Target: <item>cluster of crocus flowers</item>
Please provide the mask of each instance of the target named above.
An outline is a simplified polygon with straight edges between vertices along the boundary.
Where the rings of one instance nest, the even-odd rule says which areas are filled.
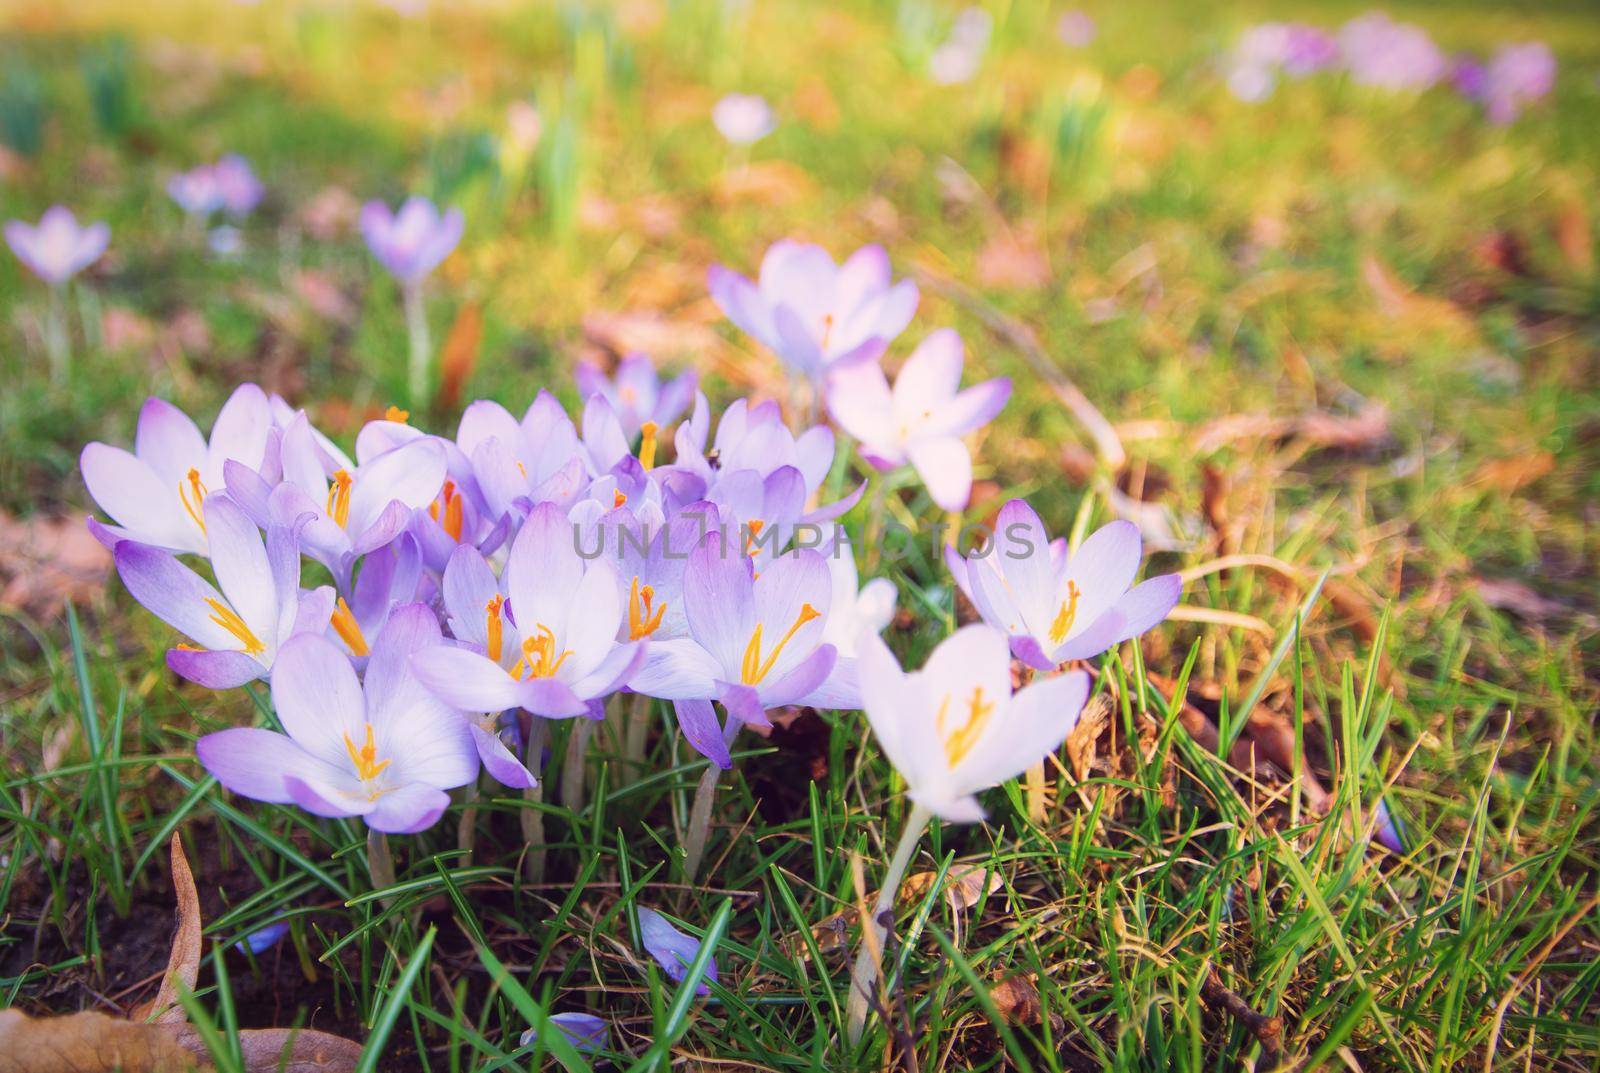
[[[1452,63],[1451,80],[1459,92],[1468,99],[1481,105],[1491,123],[1502,125],[1512,122],[1528,107],[1549,94],[1555,83],[1557,63],[1550,49],[1540,41],[1503,45],[1484,63],[1469,55],[1457,56]]]
[[[175,175],[168,182],[167,191],[172,200],[187,214],[203,222],[220,211],[236,219],[247,216],[257,207],[265,193],[265,188],[245,158],[238,154],[228,154],[213,163],[201,165]]]

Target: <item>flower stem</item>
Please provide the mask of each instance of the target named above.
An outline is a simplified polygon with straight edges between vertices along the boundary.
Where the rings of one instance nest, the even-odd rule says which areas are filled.
[[[463,864],[470,864],[475,845],[476,831],[476,823],[478,814],[479,782],[476,778],[464,787],[462,800],[464,807],[458,822],[457,839],[459,848],[464,854]]]
[[[50,294],[44,327],[44,339],[51,378],[54,384],[61,385],[68,381],[70,362],[70,345],[65,316],[63,286],[52,286]]]
[[[645,748],[648,735],[651,712],[651,698],[643,694],[632,694],[627,711],[627,721],[625,730],[624,751],[625,760],[629,765],[643,767]]]
[[[367,842],[367,860],[370,877],[374,891],[394,886],[396,881],[392,854],[385,833],[369,828]],[[384,898],[381,904],[387,909],[392,903],[392,898]]]
[[[883,527],[887,488],[887,474],[873,467],[869,477],[872,487],[864,540],[867,558],[866,571],[870,574],[876,570],[879,561],[881,537]]]
[[[847,1004],[847,1039],[852,1048],[859,1042],[882,963],[883,945],[887,930],[884,920],[886,914],[891,914],[900,883],[932,814],[920,804],[912,806],[874,907],[871,920],[863,922],[862,941],[852,974],[851,988]]]
[[[527,847],[523,869],[525,878],[531,883],[541,883],[545,875],[544,819],[542,810],[536,807],[525,807],[520,810],[520,824]],[[542,754],[547,733],[546,721],[542,717],[532,716],[528,734],[525,763],[538,782],[523,791],[524,801],[536,806],[543,801],[542,769]]]
[[[572,727],[568,739],[562,775],[561,798],[562,804],[576,812],[583,808],[585,792],[587,752],[594,732],[595,722],[587,717],[579,716]]]
[[[712,761],[702,776],[694,797],[684,843],[685,850],[684,881],[692,883],[696,877],[703,859],[710,828],[716,788],[723,770]],[[743,724],[729,714],[723,731],[725,742],[731,746]]]
[[[402,286],[403,300],[409,339],[408,387],[411,404],[424,410],[430,401],[431,344],[421,283]]]

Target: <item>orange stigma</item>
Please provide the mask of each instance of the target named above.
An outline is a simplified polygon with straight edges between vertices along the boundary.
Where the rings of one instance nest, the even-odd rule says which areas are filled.
[[[330,621],[332,627],[354,655],[363,658],[371,653],[360,626],[343,597],[339,597]]]
[[[968,755],[977,742],[990,716],[995,711],[995,705],[984,700],[982,686],[977,686],[968,702],[968,714],[964,724],[947,734],[946,727],[950,697],[946,694],[936,716],[936,729],[943,741],[948,764],[953,767]]]
[[[503,626],[502,609],[504,602],[503,596],[497,594],[486,603],[486,628],[487,642],[486,646],[488,658],[498,663],[501,657],[503,646]]]
[[[391,405],[386,409],[383,420],[399,423],[406,423],[409,418],[409,411]]]
[[[619,489],[614,493],[614,499],[613,508],[619,508],[625,505],[628,499],[627,495]]]
[[[537,678],[549,678],[554,676],[563,664],[573,653],[569,650],[563,650],[559,656],[555,654],[556,640],[552,630],[540,623],[534,634],[524,639],[522,643],[522,656],[509,672],[512,677],[520,681],[526,677]]]
[[[460,543],[463,524],[463,498],[453,481],[446,479],[439,498],[429,505],[429,514],[455,542]],[[439,508],[442,501],[443,511]]]
[[[1049,631],[1049,638],[1052,644],[1059,646],[1065,641],[1074,623],[1081,592],[1074,580],[1068,580],[1068,597],[1061,604]]]
[[[202,533],[207,532],[202,509],[203,501],[208,491],[201,479],[198,469],[190,468],[186,475],[186,479],[179,482],[178,488],[181,500],[187,512]]]
[[[821,617],[821,612],[808,603],[804,603],[795,621],[763,662],[761,655],[762,624],[758,623],[752,633],[743,656],[741,671],[741,680],[744,685],[758,685],[771,671],[784,647],[806,623]]]
[[[329,490],[326,505],[326,513],[343,529],[347,524],[349,513],[353,478],[349,472],[341,468],[334,472]]]
[[[638,457],[642,468],[647,472],[654,468],[657,443],[658,425],[652,421],[646,421],[641,426],[642,437]]]
[[[210,616],[210,620],[221,626],[236,638],[243,645],[242,652],[256,658],[265,652],[265,645],[260,641],[241,617],[230,607],[215,598],[208,597],[205,601],[212,609],[214,613]]]
[[[746,556],[753,557],[758,554],[760,549],[757,540],[767,524],[761,519],[757,518],[749,521],[746,525],[746,532],[744,552]]]
[[[370,723],[365,723],[365,742],[358,748],[347,733],[343,735],[343,740],[358,777],[365,782],[375,778],[393,762],[388,759],[378,760],[373,729]]]
[[[653,603],[655,594],[652,586],[648,585],[641,586],[639,578],[634,576],[630,588],[628,615],[630,640],[639,640],[650,636],[660,627],[667,606],[664,601],[658,605]]]

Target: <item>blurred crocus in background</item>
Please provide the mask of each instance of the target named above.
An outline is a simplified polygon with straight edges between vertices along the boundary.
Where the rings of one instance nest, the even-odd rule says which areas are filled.
[[[767,101],[758,95],[737,93],[722,96],[712,108],[712,120],[717,129],[730,144],[740,147],[750,146],[769,135],[776,127],[776,116]]]
[[[1549,48],[1540,42],[1505,45],[1499,49],[1487,64],[1479,65],[1470,60],[1457,64],[1453,72],[1453,80],[1459,92],[1483,105],[1486,115],[1492,123],[1503,125],[1514,121],[1526,107],[1548,95],[1554,86],[1557,64]]]
[[[99,258],[106,250],[111,234],[108,225],[100,221],[82,227],[69,208],[58,205],[46,210],[36,226],[19,220],[8,221],[4,228],[5,241],[20,261],[50,287],[49,307],[44,327],[44,340],[52,378],[59,384],[67,379],[70,363],[70,342],[66,326],[64,287],[70,279]]]
[[[221,207],[230,216],[241,218],[252,213],[264,197],[265,189],[246,158],[238,154],[226,154],[213,166],[214,182],[219,192]]]
[[[909,323],[920,300],[916,284],[909,280],[892,281],[888,256],[880,245],[861,247],[840,266],[822,247],[784,239],[771,245],[762,260],[758,281],[751,280],[722,265],[713,265],[707,278],[712,298],[734,324],[773,351],[792,371],[805,377],[813,386],[813,409],[823,393],[826,375],[833,366],[876,359]]]
[[[948,85],[968,82],[976,76],[989,45],[994,20],[987,11],[977,7],[966,7],[957,15],[949,36],[929,57],[929,75],[937,84]]]
[[[1352,19],[1339,31],[1338,42],[1345,65],[1353,81],[1358,84],[1393,90],[1425,90],[1446,75],[1448,65],[1445,56],[1424,30],[1416,25],[1395,22],[1383,12],[1373,11]]]
[[[1092,44],[1097,35],[1097,27],[1094,19],[1086,12],[1079,10],[1072,10],[1062,13],[1056,24],[1056,33],[1059,40],[1070,47],[1082,48]]]
[[[1300,23],[1267,22],[1251,27],[1244,32],[1225,61],[1225,74],[1229,89],[1239,99],[1252,102],[1264,99],[1274,91],[1280,73],[1297,78],[1337,65],[1340,57],[1338,45],[1332,36],[1319,28]]]
[[[223,198],[214,165],[201,165],[184,172],[177,173],[168,181],[167,190],[169,196],[191,219],[203,223],[209,216],[223,208]]]
[[[396,213],[378,199],[367,202],[360,211],[359,226],[373,257],[401,284],[410,345],[408,386],[412,405],[425,406],[431,399],[431,352],[422,287],[427,276],[454,250],[463,235],[464,219],[460,210],[452,207],[442,214],[430,199],[415,195],[408,198]]]
[[[935,502],[945,511],[962,511],[967,506],[972,482],[972,455],[961,437],[989,423],[1004,406],[1012,391],[1009,378],[992,379],[962,391],[963,344],[958,334],[949,328],[930,333],[903,364],[892,389],[877,362],[856,363],[837,370],[829,379],[828,410],[840,427],[858,440],[861,455],[879,470],[890,470],[909,463],[913,466]]]
[[[624,432],[630,439],[639,435],[643,425],[648,422],[661,429],[676,421],[693,401],[698,382],[698,372],[691,367],[670,381],[662,382],[651,359],[644,354],[634,353],[626,356],[617,365],[614,376],[608,377],[598,366],[583,360],[576,365],[574,375],[581,397],[602,396],[611,406]]]

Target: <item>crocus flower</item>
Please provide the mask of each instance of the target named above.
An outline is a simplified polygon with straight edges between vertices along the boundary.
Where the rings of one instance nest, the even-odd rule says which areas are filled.
[[[246,159],[238,154],[226,154],[213,166],[214,180],[220,194],[221,208],[234,217],[247,216],[256,208],[264,196],[265,190]]]
[[[416,603],[397,610],[374,642],[364,685],[340,649],[319,635],[300,636],[284,646],[270,680],[273,705],[287,733],[255,728],[235,728],[203,736],[195,748],[202,765],[225,787],[247,798],[281,804],[293,803],[319,816],[361,816],[374,831],[410,834],[430,827],[450,804],[448,790],[473,780],[479,763],[464,720],[417,684],[407,668],[413,655],[442,643],[437,622],[430,608]]]
[[[969,81],[976,75],[989,44],[993,20],[987,11],[977,7],[966,7],[958,14],[948,39],[934,50],[929,60],[929,74],[935,82],[944,85],[960,84]]]
[[[569,507],[588,484],[590,476],[575,427],[553,395],[541,390],[520,421],[499,404],[489,400],[476,400],[463,411],[455,443],[470,461],[475,484],[483,498],[489,518],[524,517],[537,504],[550,502]]]
[[[570,1044],[580,1052],[591,1053],[606,1050],[609,1046],[609,1028],[606,1020],[589,1014],[568,1012],[551,1015],[546,1018],[546,1024],[553,1028]],[[530,1028],[523,1032],[518,1043],[523,1047],[532,1046],[538,1037],[538,1029]]]
[[[268,399],[257,385],[240,384],[217,414],[208,441],[188,415],[164,400],[149,397],[140,411],[133,452],[94,441],[81,451],[80,470],[91,497],[118,525],[109,527],[90,518],[90,529],[108,547],[126,538],[177,552],[207,554],[207,535],[201,507],[209,492],[223,489],[226,463],[232,461],[256,471],[267,468],[273,421]]]
[[[641,905],[637,910],[641,940],[646,950],[673,982],[682,982],[700,951],[702,942],[678,929],[659,913]],[[698,996],[709,996],[710,990],[704,981],[717,982],[719,973],[713,956],[707,962],[702,977],[696,982],[695,991]]]
[[[823,551],[832,581],[831,602],[823,636],[825,642],[833,644],[841,657],[855,657],[857,644],[863,629],[880,634],[894,618],[897,594],[894,583],[886,578],[873,578],[861,586],[852,547],[844,531],[840,528],[833,543]]]
[[[15,219],[6,223],[4,233],[7,242],[14,254],[38,277],[52,286],[60,286],[105,253],[110,237],[109,227],[103,221],[81,227],[70,209],[57,205],[46,210],[36,226]]]
[[[414,195],[406,200],[396,214],[378,199],[367,202],[360,212],[359,223],[364,239],[374,256],[404,287],[414,288],[454,250],[461,238],[465,219],[459,209],[451,208],[442,214],[429,199]]]
[[[290,931],[290,924],[285,919],[271,923],[249,934],[234,944],[236,949],[242,953],[246,952],[258,955],[275,946]]]
[[[661,382],[652,361],[644,354],[632,353],[618,363],[614,377],[607,377],[597,366],[585,361],[576,365],[575,378],[581,396],[586,399],[595,395],[602,395],[611,406],[626,436],[631,439],[639,435],[643,425],[648,422],[661,431],[679,418],[693,401],[699,376],[692,367],[666,383]]]
[[[820,247],[783,239],[767,249],[757,283],[719,264],[712,267],[707,280],[712,298],[734,324],[778,355],[788,366],[820,386],[827,369],[843,362],[875,359],[909,323],[918,303],[918,288],[910,279],[893,283],[887,253],[877,244],[860,248],[840,266]]]
[[[516,536],[506,562],[503,594],[477,581],[478,591],[458,600],[452,617],[468,622],[472,605],[484,596],[475,617],[484,624],[480,639],[475,627],[468,635],[470,647],[442,647],[418,653],[414,665],[418,677],[444,701],[466,712],[487,712],[518,708],[549,718],[604,714],[599,701],[625,684],[644,656],[642,642],[616,642],[625,611],[615,568],[603,558],[585,562],[574,546],[573,526],[554,503],[536,506]]]
[[[167,183],[167,193],[187,215],[203,219],[223,208],[224,201],[215,166],[211,165],[202,165],[174,175]]]
[[[370,639],[380,633],[393,609],[420,600],[423,596],[422,554],[418,542],[409,534],[403,534],[393,542],[363,557],[354,579],[349,599],[339,597],[330,619],[327,635],[342,645],[359,672],[364,670],[370,656]]]
[[[670,469],[692,476],[696,481],[696,499],[716,489],[717,484],[747,469],[763,481],[785,467],[793,468],[801,479],[805,497],[815,493],[826,477],[834,459],[835,439],[833,431],[824,425],[814,426],[797,437],[785,425],[779,405],[771,399],[751,406],[742,398],[729,405],[720,418],[710,452],[705,449],[710,415],[698,397],[694,417],[680,425],[675,438],[676,460]]]
[[[960,391],[964,347],[955,331],[944,328],[929,335],[905,362],[892,389],[877,363],[865,363],[836,370],[830,378],[829,409],[838,425],[858,440],[863,457],[882,470],[892,469],[910,462],[938,505],[946,511],[964,510],[970,497],[972,461],[969,450],[960,437],[991,421],[1008,400],[1012,387],[1008,378],[993,379]]]
[[[990,544],[963,560],[953,547],[946,547],[946,561],[957,583],[986,621],[1009,637],[1014,655],[1039,670],[1049,670],[1066,661],[1088,659],[1149,629],[1163,620],[1179,600],[1181,581],[1177,575],[1163,575],[1132,586],[1141,558],[1141,534],[1132,522],[1117,520],[1094,532],[1073,554],[1052,544],[1041,520],[1025,500],[1015,499],[1001,507]]]
[[[1094,41],[1097,34],[1097,29],[1094,19],[1086,12],[1079,10],[1069,10],[1060,16],[1056,24],[1056,32],[1058,39],[1068,46],[1079,48],[1086,47]]]
[[[936,647],[921,672],[905,673],[883,641],[872,631],[864,631],[858,646],[863,708],[883,751],[906,782],[908,798],[937,817],[954,822],[978,822],[984,814],[974,794],[1024,772],[1061,744],[1075,723],[1089,692],[1089,677],[1081,670],[1035,682],[1013,695],[1010,658],[1005,637],[985,624],[964,627]]]
[[[1345,24],[1338,34],[1339,47],[1352,80],[1359,84],[1394,90],[1425,90],[1447,73],[1448,60],[1423,29],[1415,25],[1396,23],[1383,13],[1374,11],[1357,17]]]
[[[833,646],[822,641],[831,600],[832,581],[823,557],[813,550],[791,551],[764,563],[758,576],[750,558],[739,545],[740,533],[711,532],[690,556],[683,575],[683,597],[688,637],[652,642],[644,664],[628,683],[633,691],[672,701],[686,740],[723,770],[732,767],[727,739],[711,703],[716,700],[740,723],[767,725],[766,709],[790,704],[849,709],[858,705],[853,660],[840,660]]]
[[[1539,42],[1505,45],[1497,51],[1484,69],[1481,96],[1490,122],[1502,125],[1513,121],[1526,106],[1546,96],[1553,88],[1557,67],[1555,58],[1547,46]]]
[[[776,117],[765,99],[757,95],[735,93],[722,96],[712,108],[712,122],[726,140],[736,146],[748,146],[768,136],[776,128]]]
[[[1379,843],[1394,853],[1403,855],[1409,852],[1403,826],[1387,804],[1387,800],[1380,797],[1376,806],[1377,817],[1374,835]]]
[[[265,544],[254,523],[225,494],[215,493],[201,504],[210,558],[220,591],[164,550],[125,539],[115,546],[114,560],[124,584],[141,604],[198,645],[181,645],[167,652],[167,664],[182,677],[211,688],[231,688],[268,675],[282,646],[297,634],[323,631],[333,610],[333,590],[324,588],[302,595],[299,589],[300,555],[292,528],[270,526]]]

